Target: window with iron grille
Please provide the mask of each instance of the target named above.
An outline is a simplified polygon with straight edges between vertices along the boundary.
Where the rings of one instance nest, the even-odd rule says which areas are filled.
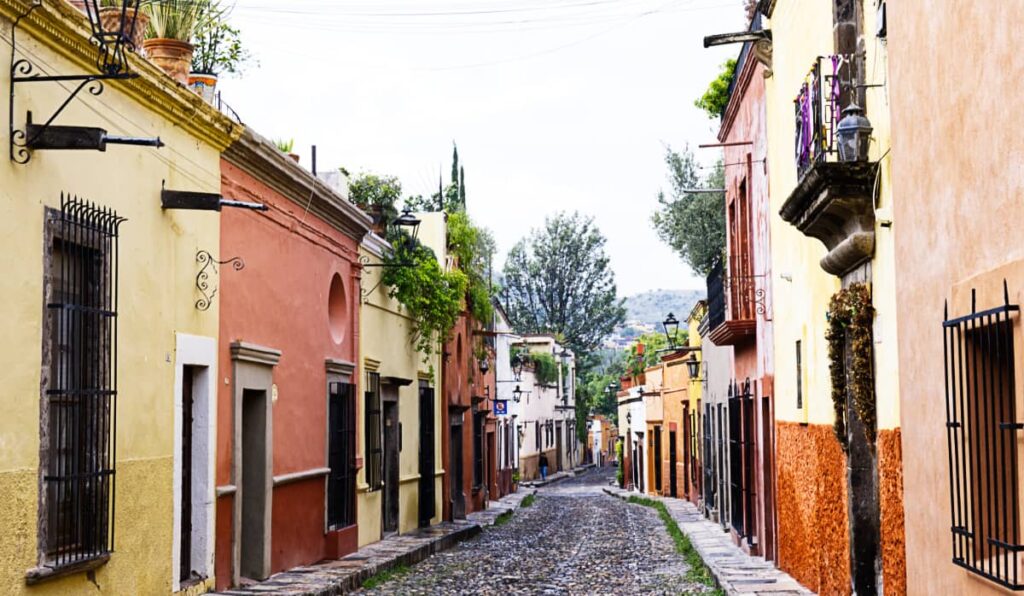
[[[328,415],[329,420],[328,457],[328,464],[330,468],[327,499],[328,527],[332,529],[344,528],[355,524],[356,432],[356,403],[354,386],[346,383],[333,382],[329,384]]]
[[[1024,589],[1024,578],[1019,577],[1019,555],[1024,549],[1019,540],[1017,450],[1018,433],[1024,426],[1018,421],[1015,410],[1015,391],[1013,313],[1019,312],[1019,306],[1011,303],[1004,281],[1003,305],[978,313],[973,294],[971,314],[950,319],[947,311],[944,323],[944,346],[948,457],[950,476],[951,527],[954,564],[1012,589]]]
[[[365,393],[365,408],[364,412],[365,434],[365,459],[366,481],[369,486],[370,490],[377,490],[383,487],[383,437],[381,407],[380,374],[375,372],[368,372],[367,377],[367,389]]]
[[[43,349],[43,367],[47,378],[42,408],[43,424],[46,432],[41,443],[41,464],[44,489],[40,492],[41,540],[47,567],[71,565],[108,554],[114,546],[115,446],[117,374],[118,228],[123,221],[115,212],[78,199],[61,196],[61,210],[47,210],[45,235],[47,239],[45,306],[47,315]]]

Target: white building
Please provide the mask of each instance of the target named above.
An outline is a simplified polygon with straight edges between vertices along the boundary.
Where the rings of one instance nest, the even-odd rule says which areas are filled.
[[[576,387],[574,354],[549,335],[533,335],[522,337],[513,350],[519,350],[519,358],[524,361],[518,380],[514,385],[513,394],[519,397],[517,405],[520,444],[519,459],[520,473],[523,480],[534,480],[540,478],[539,461],[542,453],[548,461],[548,474],[575,467],[581,459],[580,443],[576,431],[575,395]],[[543,372],[554,363],[554,373],[548,378],[543,378]]]
[[[497,402],[503,402],[506,410],[505,414],[497,414],[495,463],[498,474],[499,491],[502,495],[511,492],[513,484],[517,481],[516,472],[519,468],[519,462],[521,406],[513,394],[517,382],[511,366],[512,346],[520,342],[521,338],[513,333],[505,311],[496,300],[494,332],[496,395]]]

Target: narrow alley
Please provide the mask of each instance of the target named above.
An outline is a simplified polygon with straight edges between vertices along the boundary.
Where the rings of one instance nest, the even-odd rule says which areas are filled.
[[[508,522],[491,527],[476,537],[408,569],[391,580],[359,593],[368,594],[585,594],[598,592],[612,594],[691,594],[710,593],[712,588],[687,579],[688,566],[675,547],[656,511],[640,505],[628,504],[602,492],[611,481],[614,468],[594,470],[575,478],[540,489],[533,505],[516,510]]]

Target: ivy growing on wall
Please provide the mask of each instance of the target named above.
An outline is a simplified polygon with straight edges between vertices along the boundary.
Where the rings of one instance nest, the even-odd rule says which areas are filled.
[[[485,255],[486,247],[482,246],[483,233],[472,222],[464,211],[456,211],[448,215],[447,227],[449,252],[457,258],[461,270],[466,274],[468,283],[466,298],[467,309],[477,322],[486,325],[491,322],[493,315],[493,307],[491,301],[491,288],[484,269],[483,257],[490,257]]]
[[[530,355],[531,360],[534,366],[534,371],[537,385],[553,385],[558,382],[559,368],[553,356],[542,351],[541,353],[534,353]]]
[[[825,337],[828,343],[829,366],[835,415],[834,432],[844,450],[848,450],[846,407],[847,394],[852,401],[852,406],[864,427],[867,440],[874,444],[876,433],[876,408],[873,386],[873,358],[872,325],[874,313],[868,288],[865,284],[856,283],[838,292],[831,299],[828,313],[829,327]],[[847,344],[850,352],[849,367],[847,367]]]

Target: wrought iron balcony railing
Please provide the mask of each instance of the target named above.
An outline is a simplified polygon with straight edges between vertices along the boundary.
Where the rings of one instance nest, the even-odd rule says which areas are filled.
[[[722,261],[719,261],[713,268],[706,281],[707,285],[708,307],[708,329],[713,330],[719,327],[725,322],[726,304],[724,284],[724,270]]]
[[[835,135],[837,125],[842,116],[842,99],[846,94],[852,77],[854,64],[852,55],[837,54],[817,58],[801,86],[794,103],[796,123],[795,152],[798,177],[802,178],[808,169],[817,162],[835,159],[836,152]]]
[[[735,257],[729,257],[727,268],[720,262],[713,269],[707,279],[709,332],[712,340],[721,345],[731,345],[752,334],[756,328],[756,317],[766,315],[766,290],[758,286],[758,280],[765,276],[745,273],[751,269],[749,261]]]

